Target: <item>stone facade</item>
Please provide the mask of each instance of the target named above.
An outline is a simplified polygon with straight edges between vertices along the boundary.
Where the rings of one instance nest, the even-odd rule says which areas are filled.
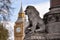
[[[55,39],[53,40],[57,39],[55,40],[60,39],[60,35],[59,37],[60,33],[60,19],[59,15],[60,15],[59,13],[50,13],[49,15],[49,11],[46,15],[45,13],[44,20],[46,27],[47,35],[46,33],[47,39]]]
[[[53,8],[60,7],[60,0],[50,0],[50,8]]]
[[[48,39],[53,40],[60,40],[60,1],[58,0],[50,0],[50,11],[49,12],[45,14],[43,19],[46,26],[46,30],[47,32],[46,36],[47,40],[50,40]]]

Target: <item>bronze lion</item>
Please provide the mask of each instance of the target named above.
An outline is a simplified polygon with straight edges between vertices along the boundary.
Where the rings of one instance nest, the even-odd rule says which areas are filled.
[[[31,33],[37,32],[38,31],[42,32],[45,31],[45,26],[43,21],[39,15],[39,13],[34,6],[27,6],[26,11],[25,9],[25,13],[28,17],[29,24],[31,24],[26,28],[31,29]]]

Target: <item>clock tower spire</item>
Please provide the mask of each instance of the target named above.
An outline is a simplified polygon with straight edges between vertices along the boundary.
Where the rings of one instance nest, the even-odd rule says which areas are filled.
[[[21,5],[20,10],[18,14],[18,18],[16,22],[15,21],[14,31],[14,35],[15,39],[13,40],[23,40],[24,36],[24,25],[25,15],[23,11],[22,2],[22,0],[21,1]]]

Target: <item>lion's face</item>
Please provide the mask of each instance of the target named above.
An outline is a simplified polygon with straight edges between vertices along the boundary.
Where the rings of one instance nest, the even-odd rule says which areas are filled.
[[[31,11],[29,10],[31,9],[26,9],[25,12],[26,15],[29,15]]]
[[[26,16],[27,15],[32,14],[30,13],[34,10],[32,9],[36,9],[32,6],[27,6],[26,10],[25,11]]]
[[[26,11],[25,9],[25,14],[29,16],[34,15],[39,15],[39,13],[34,6],[27,6]]]

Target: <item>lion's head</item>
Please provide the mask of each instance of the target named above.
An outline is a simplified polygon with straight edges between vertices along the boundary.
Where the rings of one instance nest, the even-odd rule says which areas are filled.
[[[32,15],[36,14],[34,15],[39,15],[39,13],[34,6],[27,6],[26,11],[25,9],[25,14],[27,15],[34,14]]]

